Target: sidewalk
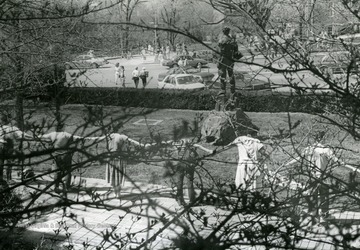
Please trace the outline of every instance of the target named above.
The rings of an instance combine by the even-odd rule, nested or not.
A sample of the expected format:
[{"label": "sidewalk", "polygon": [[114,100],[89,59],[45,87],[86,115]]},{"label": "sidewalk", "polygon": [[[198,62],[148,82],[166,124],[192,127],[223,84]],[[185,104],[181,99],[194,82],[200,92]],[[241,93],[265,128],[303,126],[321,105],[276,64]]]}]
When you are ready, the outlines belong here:
[{"label": "sidewalk", "polygon": [[[157,237],[147,245],[148,249],[162,249],[168,247],[172,244],[171,239],[179,236],[183,230],[180,225],[188,225],[188,221],[179,215],[183,209],[171,196],[171,189],[163,186],[148,184],[127,182],[122,191],[121,199],[115,198],[110,186],[104,179],[86,178],[81,182],[83,186],[76,192],[71,193],[70,197],[75,201],[92,203],[91,207],[83,204],[74,205],[66,208],[66,215],[60,210],[34,220],[23,222],[27,225],[27,230],[38,235],[44,234],[46,239],[54,240],[64,246],[73,246],[73,249],[85,249],[84,242],[89,250],[103,245],[104,249],[118,249],[116,245],[125,244],[124,249],[140,246],[143,241],[158,233]],[[322,227],[307,228],[311,235],[298,242],[297,247],[304,249],[335,249],[331,240],[335,236],[341,241],[339,228],[333,226],[330,230]],[[198,212],[202,211],[204,217],[208,217],[208,225],[214,225],[226,217],[231,211],[208,205],[191,208]],[[259,220],[256,214],[238,214],[230,219],[229,224],[235,223],[242,227],[248,227],[250,221],[254,219]],[[348,211],[333,211],[333,216],[338,220],[352,222],[356,220],[360,222],[360,213]],[[208,227],[204,228],[200,220],[193,218],[195,227],[204,238],[212,231]],[[341,229],[341,233],[355,235],[360,229],[359,225],[352,225],[345,229]],[[277,224],[277,217],[260,219],[264,223]],[[251,247],[245,245],[242,249],[266,249],[261,246]],[[353,247],[360,247],[360,240],[354,240]],[[172,220],[176,219],[176,223],[166,223]],[[112,208],[105,209],[104,204]],[[94,194],[90,197],[89,190]],[[234,234],[234,240],[239,236]],[[95,196],[99,198],[94,200]],[[103,204],[100,200],[104,200]]]},{"label": "sidewalk", "polygon": [[[69,197],[82,203],[91,202],[95,205],[91,207],[86,207],[83,205],[76,205],[66,208],[66,217],[64,217],[63,209],[32,221],[25,221],[24,223],[31,232],[36,232],[45,234],[47,239],[64,241],[60,245],[73,245],[75,249],[84,249],[85,242],[90,250],[102,245],[107,249],[119,249],[114,245],[112,247],[110,242],[114,243],[121,239],[126,243],[129,239],[129,235],[135,234],[131,239],[131,243],[126,249],[131,246],[138,246],[142,240],[150,236],[155,232],[162,227],[162,223],[154,223],[155,220],[159,221],[172,218],[180,208],[175,200],[170,195],[171,189],[157,185],[150,185],[139,183],[129,183],[128,181],[122,191],[122,199],[115,198],[110,185],[101,179],[85,178],[82,183],[84,186],[80,188],[78,192],[70,193]],[[175,232],[180,230],[169,226],[169,229],[165,231],[151,243],[151,249],[159,249],[171,244],[170,238],[176,237]],[[113,208],[110,210],[105,209],[100,200],[104,200],[104,204]],[[111,235],[107,242],[103,241],[105,234]],[[42,199],[49,202],[48,197],[44,196]],[[89,189],[95,195],[89,196]],[[100,199],[94,200],[97,194]],[[76,215],[72,218],[71,214]]]}]

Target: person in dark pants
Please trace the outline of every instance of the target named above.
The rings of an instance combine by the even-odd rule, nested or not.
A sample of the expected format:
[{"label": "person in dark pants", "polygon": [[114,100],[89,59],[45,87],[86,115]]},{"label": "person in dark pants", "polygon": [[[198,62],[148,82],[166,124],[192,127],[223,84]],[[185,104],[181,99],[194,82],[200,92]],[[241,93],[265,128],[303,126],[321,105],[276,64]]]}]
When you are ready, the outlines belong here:
[{"label": "person in dark pants", "polygon": [[189,202],[191,203],[195,201],[196,195],[194,187],[194,182],[195,168],[201,164],[201,160],[197,151],[198,148],[212,155],[214,151],[206,148],[200,145],[193,142],[189,139],[184,139],[177,141],[168,141],[162,144],[162,146],[167,146],[172,152],[172,158],[177,160],[167,161],[165,163],[165,167],[167,171],[171,169],[173,178],[175,179],[176,193],[175,197],[178,203],[185,206],[184,194],[183,190],[184,186],[184,180],[186,177],[186,183],[188,192]]},{"label": "person in dark pants", "polygon": [[329,216],[330,195],[331,179],[331,172],[335,167],[346,166],[346,164],[336,157],[334,150],[331,147],[321,144],[325,133],[321,133],[315,136],[315,143],[303,149],[300,155],[284,165],[285,166],[290,166],[296,163],[305,165],[306,169],[305,169],[309,176],[309,187],[311,191],[309,196],[306,200],[308,204],[308,210],[319,223],[324,222]]},{"label": "person in dark pants", "polygon": [[135,68],[132,73],[132,78],[134,82],[136,90],[138,88],[139,80],[139,74],[138,67],[135,67]]},{"label": "person in dark pants", "polygon": [[234,64],[235,60],[239,57],[238,47],[236,41],[230,34],[230,28],[224,27],[222,36],[219,40],[218,46],[220,51],[220,57],[218,61],[218,73],[220,78],[221,86],[221,90],[219,95],[226,95],[226,78],[228,75],[230,85],[231,99],[233,99],[236,91],[235,85],[234,70]]},{"label": "person in dark pants", "polygon": [[39,136],[39,139],[44,142],[50,143],[53,150],[52,155],[54,160],[54,164],[52,169],[54,172],[54,178],[55,192],[60,192],[59,186],[65,176],[64,186],[63,191],[69,190],[71,183],[71,174],[73,165],[72,164],[72,158],[73,154],[76,149],[75,141],[84,140],[84,137],[76,136],[66,132],[52,132],[50,133]]},{"label": "person in dark pants", "polygon": [[188,192],[189,202],[191,203],[195,201],[194,177],[195,171],[195,167],[199,165],[199,156],[197,152],[196,148],[190,145],[185,147],[181,153],[181,159],[177,166],[177,170],[175,174],[177,181],[177,187],[176,200],[181,204],[185,204],[184,197],[183,188],[184,184],[184,180],[186,177],[186,184]]},{"label": "person in dark pants", "polygon": [[15,143],[16,141],[27,140],[33,140],[33,137],[23,132],[17,127],[11,125],[9,119],[6,114],[1,116],[0,135],[0,179],[3,179],[3,174],[4,166],[7,165],[6,172],[6,179],[11,181],[12,177],[12,169],[14,158],[16,154]]},{"label": "person in dark pants", "polygon": [[125,185],[126,173],[128,162],[127,152],[130,152],[132,146],[136,147],[137,149],[142,148],[146,148],[149,146],[147,144],[143,144],[137,141],[130,138],[124,134],[119,134],[115,128],[111,127],[110,129],[110,133],[104,136],[98,137],[85,137],[84,140],[91,140],[98,141],[106,140],[107,144],[107,150],[113,154],[109,158],[106,166],[105,175],[106,182],[113,186],[114,192],[116,197],[120,197],[121,192],[121,188]]},{"label": "person in dark pants", "polygon": [[139,76],[142,81],[143,87],[144,89],[146,86],[147,82],[147,78],[149,74],[149,73],[144,66],[140,72]]}]

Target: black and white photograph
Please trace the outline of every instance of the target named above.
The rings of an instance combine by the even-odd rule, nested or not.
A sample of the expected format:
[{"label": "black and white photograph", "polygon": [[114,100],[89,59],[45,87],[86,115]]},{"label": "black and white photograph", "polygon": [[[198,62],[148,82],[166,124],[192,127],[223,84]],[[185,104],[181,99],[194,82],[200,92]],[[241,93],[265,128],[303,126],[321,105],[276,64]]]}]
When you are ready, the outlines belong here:
[{"label": "black and white photograph", "polygon": [[268,250],[272,249],[317,250],[360,250],[360,0],[0,0],[0,250],[130,250]]}]

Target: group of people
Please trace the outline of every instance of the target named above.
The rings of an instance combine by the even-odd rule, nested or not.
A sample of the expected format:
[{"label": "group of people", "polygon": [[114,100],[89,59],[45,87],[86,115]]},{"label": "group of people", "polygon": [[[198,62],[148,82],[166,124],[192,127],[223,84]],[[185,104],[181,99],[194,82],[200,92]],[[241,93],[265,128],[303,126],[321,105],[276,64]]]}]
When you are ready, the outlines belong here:
[{"label": "group of people", "polygon": [[[237,190],[262,191],[265,175],[274,175],[278,173],[268,171],[265,163],[269,156],[269,147],[257,139],[247,136],[240,136],[221,149],[212,150],[200,145],[192,139],[183,139],[175,141],[165,141],[158,143],[144,144],[114,130],[102,136],[96,137],[81,137],[62,131],[49,133],[37,136],[32,136],[9,124],[4,118],[0,127],[0,148],[1,152],[0,163],[0,179],[4,179],[3,171],[6,164],[6,179],[11,180],[12,162],[16,159],[15,146],[16,142],[33,141],[50,144],[51,150],[50,154],[54,162],[52,171],[54,175],[54,184],[56,193],[60,191],[60,184],[63,183],[63,190],[67,190],[71,185],[71,173],[76,165],[72,163],[72,157],[78,146],[78,142],[92,141],[96,144],[101,141],[106,141],[106,149],[109,153],[107,163],[104,171],[106,181],[113,186],[115,194],[119,196],[126,179],[126,169],[131,148],[135,148],[135,152],[141,149],[159,154],[160,149],[166,149],[166,157],[164,165],[176,180],[176,198],[180,204],[185,204],[183,193],[184,178],[187,179],[188,196],[190,202],[194,202],[196,197],[194,186],[194,175],[196,167],[202,165],[202,159],[199,155],[198,148],[210,155],[216,154],[233,146],[237,146],[238,152],[238,162],[235,177],[235,185]],[[332,162],[345,167],[352,168],[338,159],[331,147],[323,146],[320,136],[315,142],[301,151],[298,157],[294,157],[279,168],[285,168],[296,164],[310,167],[303,173],[308,174],[310,186],[316,187],[311,192],[309,202],[309,211],[322,218],[328,216],[330,195],[330,174],[333,168]]]},{"label": "group of people", "polygon": [[136,90],[137,89],[139,84],[140,78],[143,86],[143,90],[145,88],[147,84],[147,80],[149,76],[149,72],[147,71],[145,67],[144,67],[139,71],[138,67],[135,67],[135,68],[132,73],[132,79],[134,82]]},{"label": "group of people", "polygon": [[[138,67],[134,67],[136,68],[132,71],[132,79],[135,85],[136,90],[139,86],[139,84],[140,80],[141,80],[143,87],[144,88],[145,88],[148,82],[149,73],[144,66],[140,71]],[[115,66],[115,85],[120,85],[124,88],[126,87],[125,74],[125,70],[124,66],[123,66],[118,63],[116,63]]]}]

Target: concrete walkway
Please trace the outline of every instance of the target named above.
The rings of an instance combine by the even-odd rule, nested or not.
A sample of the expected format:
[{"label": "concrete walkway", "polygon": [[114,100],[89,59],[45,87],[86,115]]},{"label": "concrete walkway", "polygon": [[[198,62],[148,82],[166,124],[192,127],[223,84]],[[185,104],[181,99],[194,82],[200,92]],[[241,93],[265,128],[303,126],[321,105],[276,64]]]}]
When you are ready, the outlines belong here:
[{"label": "concrete walkway", "polygon": [[[117,249],[122,246],[126,249],[133,247],[139,247],[146,239],[154,238],[146,245],[147,249],[162,249],[171,245],[173,239],[180,235],[183,231],[182,225],[190,225],[181,214],[183,210],[171,196],[171,189],[163,186],[148,184],[127,182],[121,193],[120,199],[115,197],[109,184],[100,179],[86,178],[81,181],[82,187],[75,191],[69,193],[69,197],[73,200],[92,203],[90,207],[82,204],[74,205],[31,221],[23,221],[29,231],[38,233],[38,235],[44,234],[46,239],[60,240],[56,243],[65,246],[73,246],[73,249],[96,249],[102,247],[101,249]],[[333,236],[337,236],[341,241],[339,228],[333,227],[326,229],[322,227],[304,228],[304,237],[307,230],[306,239],[299,241],[297,246],[303,249],[335,249],[331,242]],[[207,205],[191,208],[196,212],[203,213],[203,216],[208,218],[208,225],[214,225],[226,217],[231,211]],[[236,223],[242,227],[249,227],[248,221],[256,219],[257,215],[246,215],[238,214],[230,219],[229,224]],[[339,220],[360,221],[360,213],[333,211],[333,216]],[[211,231],[210,226],[206,227],[198,220],[194,220],[194,228],[205,238]],[[342,233],[356,234],[360,228],[357,224],[345,229],[341,229]],[[241,249],[266,249],[261,246],[253,247],[245,246]],[[266,223],[277,223],[277,218],[267,218]],[[360,247],[360,240],[354,240],[353,247]],[[239,236],[235,232],[234,239]],[[173,219],[177,223],[170,223]],[[42,198],[48,202],[47,197]],[[108,205],[108,209],[103,207]],[[265,223],[265,218],[261,220]]]}]

